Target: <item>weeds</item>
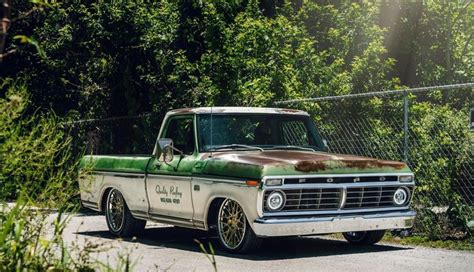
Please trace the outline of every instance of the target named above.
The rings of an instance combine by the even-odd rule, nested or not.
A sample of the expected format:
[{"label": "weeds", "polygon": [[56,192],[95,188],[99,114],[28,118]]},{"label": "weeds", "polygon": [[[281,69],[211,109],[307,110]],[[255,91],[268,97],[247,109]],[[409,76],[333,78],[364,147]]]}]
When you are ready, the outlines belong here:
[{"label": "weeds", "polygon": [[199,247],[206,257],[211,263],[213,267],[215,272],[217,272],[217,264],[215,258],[215,252],[213,247],[211,243],[210,242],[208,243],[209,249],[209,253],[208,251],[204,245],[203,243],[196,239],[194,240],[199,246]]},{"label": "weeds", "polygon": [[399,244],[404,245],[422,246],[427,247],[440,248],[458,250],[474,250],[474,239],[471,237],[467,239],[460,240],[450,239],[438,240],[427,237],[417,235],[413,235],[405,237],[401,237],[394,235],[388,232],[384,237],[383,241],[386,242]]},{"label": "weeds", "polygon": [[[0,166],[0,235],[0,271],[90,271],[101,270],[114,271],[115,269],[92,258],[91,254],[99,250],[95,244],[87,244],[74,249],[63,241],[63,234],[71,213],[77,211],[79,206],[73,199],[77,191],[77,161],[71,146],[72,138],[65,133],[59,118],[50,111],[38,112],[26,118],[24,116],[28,103],[28,93],[23,84],[12,82],[5,82],[10,85],[4,98],[0,98]],[[116,270],[128,271],[132,268],[128,254],[126,258],[119,258]],[[54,214],[42,207],[55,208]],[[14,205],[6,205],[6,200],[15,201]]]}]

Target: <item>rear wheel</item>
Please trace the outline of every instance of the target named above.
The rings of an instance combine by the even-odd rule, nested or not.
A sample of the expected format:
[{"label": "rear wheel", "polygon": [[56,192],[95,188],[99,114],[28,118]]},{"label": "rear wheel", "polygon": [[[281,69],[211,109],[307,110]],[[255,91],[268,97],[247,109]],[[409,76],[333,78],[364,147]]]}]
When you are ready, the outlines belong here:
[{"label": "rear wheel", "polygon": [[367,245],[372,245],[379,242],[383,237],[385,233],[385,230],[375,230],[377,231],[373,231],[351,232],[347,232],[343,233],[344,238],[350,243],[352,244]]},{"label": "rear wheel", "polygon": [[227,199],[221,203],[217,217],[217,230],[220,244],[222,245],[225,250],[234,253],[244,253],[253,251],[260,246],[262,239],[256,236],[249,224],[242,208],[235,200]]},{"label": "rear wheel", "polygon": [[145,228],[146,222],[145,220],[135,219],[130,212],[126,203],[122,195],[119,190],[115,189],[111,189],[107,196],[105,211],[106,219],[108,227],[110,232],[115,235],[121,237],[130,237],[139,234]]}]

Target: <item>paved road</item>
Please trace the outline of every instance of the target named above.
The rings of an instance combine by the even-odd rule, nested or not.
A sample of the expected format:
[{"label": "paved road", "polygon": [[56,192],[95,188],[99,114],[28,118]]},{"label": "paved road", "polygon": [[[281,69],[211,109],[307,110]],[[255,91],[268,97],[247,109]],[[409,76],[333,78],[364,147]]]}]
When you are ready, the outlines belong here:
[{"label": "paved road", "polygon": [[[410,271],[474,271],[474,252],[456,251],[384,244],[370,247],[360,247],[352,246],[343,241],[331,239],[323,236],[316,237],[273,239],[265,242],[261,250],[256,254],[240,256],[227,254],[217,249],[216,255],[217,267],[219,271],[261,271],[265,270],[282,271]],[[97,257],[103,262],[114,264],[119,254],[130,253],[131,259],[135,261],[135,271],[213,271],[212,265],[199,249],[194,239],[207,243],[206,233],[158,224],[148,224],[144,234],[135,241],[114,239],[108,232],[104,217],[99,215],[84,215],[80,214],[73,216],[65,231],[64,236],[65,241],[81,246],[87,243],[100,244],[107,251],[99,253]],[[213,244],[217,244],[216,239],[209,239]]]}]

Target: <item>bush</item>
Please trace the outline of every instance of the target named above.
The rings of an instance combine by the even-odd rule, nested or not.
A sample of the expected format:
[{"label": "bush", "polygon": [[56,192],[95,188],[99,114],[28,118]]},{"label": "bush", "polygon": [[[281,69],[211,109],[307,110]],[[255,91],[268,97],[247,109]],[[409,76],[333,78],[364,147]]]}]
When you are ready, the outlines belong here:
[{"label": "bush", "polygon": [[414,203],[419,212],[418,221],[414,230],[436,239],[461,238],[470,232],[467,225],[474,215],[472,209],[468,203],[469,194],[465,191],[469,186],[473,162],[472,152],[474,144],[474,134],[471,133],[466,125],[468,118],[467,111],[459,111],[447,105],[438,105],[431,103],[424,102],[415,104],[411,107],[410,140],[410,149],[409,160],[415,174],[417,182]]},{"label": "bush", "polygon": [[[62,127],[62,120],[49,111],[38,112],[24,116],[28,103],[27,91],[24,85],[12,82],[3,82],[9,85],[5,98],[0,98],[0,166],[0,235],[0,271],[94,271],[100,268],[111,272],[111,268],[91,259],[91,253],[97,251],[97,245],[87,244],[82,248],[73,250],[62,240],[62,235],[69,218],[68,212],[76,211],[79,206],[77,202],[70,200],[77,193],[77,159],[73,156],[71,143],[72,139]],[[53,206],[60,210],[56,215],[34,207],[34,206]],[[119,269],[129,270],[130,263],[128,260],[124,263],[119,262]],[[15,201],[14,206],[4,204],[4,201]]]},{"label": "bush", "polygon": [[19,197],[21,192],[27,197],[40,203],[46,201],[56,202],[74,195],[77,188],[75,181],[77,171],[75,171],[77,163],[71,152],[71,137],[66,134],[61,124],[61,120],[50,111],[37,112],[26,117],[24,116],[28,103],[28,94],[24,85],[10,82],[6,82],[9,86],[5,98],[0,98],[0,165],[0,199],[7,200],[13,200]]}]

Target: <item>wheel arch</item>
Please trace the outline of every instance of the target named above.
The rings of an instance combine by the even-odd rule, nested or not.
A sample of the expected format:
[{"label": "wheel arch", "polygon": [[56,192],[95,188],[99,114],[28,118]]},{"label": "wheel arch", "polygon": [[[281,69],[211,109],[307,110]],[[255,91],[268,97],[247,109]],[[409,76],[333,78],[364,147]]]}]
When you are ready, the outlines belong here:
[{"label": "wheel arch", "polygon": [[234,201],[238,203],[242,208],[247,221],[252,229],[253,229],[253,219],[249,218],[249,214],[246,210],[247,207],[244,205],[242,205],[242,202],[232,196],[218,195],[214,195],[208,202],[208,204],[206,209],[205,220],[205,228],[207,231],[211,227],[215,220],[219,210],[220,206],[221,203],[227,199],[229,199]]},{"label": "wheel arch", "polygon": [[110,190],[115,189],[119,191],[124,199],[126,205],[128,206],[128,201],[127,196],[123,193],[121,189],[115,186],[111,185],[105,185],[101,191],[101,192],[98,205],[99,209],[99,212],[104,212],[107,199],[107,196],[110,191]]},{"label": "wheel arch", "polygon": [[113,187],[111,186],[107,187],[102,191],[102,192],[99,199],[99,205],[98,205],[100,213],[101,212],[105,212],[106,204],[107,200],[107,196],[110,191]]},{"label": "wheel arch", "polygon": [[221,196],[217,196],[212,199],[211,200],[206,210],[205,223],[205,227],[208,231],[215,223],[216,219],[221,203],[227,199],[226,197]]}]

